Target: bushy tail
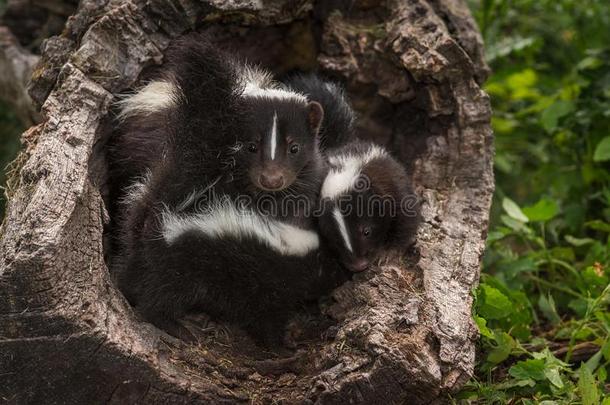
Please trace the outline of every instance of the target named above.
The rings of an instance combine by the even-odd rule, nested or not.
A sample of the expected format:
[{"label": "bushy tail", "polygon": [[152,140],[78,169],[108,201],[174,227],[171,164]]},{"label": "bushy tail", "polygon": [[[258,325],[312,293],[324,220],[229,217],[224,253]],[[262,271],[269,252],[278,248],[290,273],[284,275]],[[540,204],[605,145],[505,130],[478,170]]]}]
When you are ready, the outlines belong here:
[{"label": "bushy tail", "polygon": [[244,104],[239,96],[243,91],[239,74],[240,70],[236,60],[213,45],[204,34],[190,34],[173,43],[167,54],[169,74],[179,89],[176,114],[168,118],[173,121],[173,143],[179,153],[192,153],[204,146],[207,150],[229,146],[239,127],[240,118],[244,113]]}]

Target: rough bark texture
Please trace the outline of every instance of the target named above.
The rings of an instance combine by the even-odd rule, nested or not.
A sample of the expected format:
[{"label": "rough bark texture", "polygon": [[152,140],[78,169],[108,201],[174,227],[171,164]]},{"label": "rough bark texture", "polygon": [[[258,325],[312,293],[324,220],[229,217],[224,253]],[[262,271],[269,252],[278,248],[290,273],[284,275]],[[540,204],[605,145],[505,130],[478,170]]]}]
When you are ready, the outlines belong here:
[{"label": "rough bark texture", "polygon": [[[61,35],[47,40],[30,88],[32,99],[42,107],[42,123],[26,132],[27,160],[20,173],[0,235],[0,398],[17,403],[224,403],[247,402],[319,403],[323,404],[424,403],[440,401],[471,377],[477,331],[471,319],[471,290],[478,280],[493,184],[489,101],[479,86],[487,74],[481,40],[466,6],[462,0],[359,0],[348,4],[305,0],[246,1],[83,0]],[[265,353],[240,339],[209,338],[194,346],[186,346],[140,321],[110,280],[104,257],[103,231],[107,218],[103,196],[105,182],[103,146],[109,134],[107,118],[116,95],[136,86],[146,71],[163,61],[163,52],[173,38],[193,29],[210,32],[221,47],[231,47],[281,74],[294,69],[316,69],[344,81],[360,117],[360,135],[388,145],[408,166],[423,201],[423,220],[415,248],[405,254],[391,254],[378,268],[368,271],[336,290],[323,309],[332,326],[300,343],[298,353]],[[318,325],[325,316],[313,314],[311,322]]]}]

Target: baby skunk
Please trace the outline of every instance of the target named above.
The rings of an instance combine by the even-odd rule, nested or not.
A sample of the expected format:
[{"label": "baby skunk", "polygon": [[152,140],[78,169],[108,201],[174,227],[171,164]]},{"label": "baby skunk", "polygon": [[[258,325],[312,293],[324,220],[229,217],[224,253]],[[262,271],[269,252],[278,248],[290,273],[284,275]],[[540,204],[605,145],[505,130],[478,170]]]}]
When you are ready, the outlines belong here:
[{"label": "baby skunk", "polygon": [[[320,105],[299,94],[281,89],[271,82],[268,75],[236,63],[199,37],[186,37],[169,54],[170,63],[163,77],[124,102],[121,114],[125,121],[155,116],[162,125],[157,132],[158,144],[130,153],[128,142],[121,154],[138,158],[134,171],[145,175],[127,187],[121,214],[121,261],[117,276],[120,288],[128,299],[148,321],[176,336],[190,338],[177,320],[189,311],[202,310],[219,320],[238,323],[260,343],[277,344],[281,339],[283,326],[301,301],[323,295],[346,279],[343,269],[320,252],[319,238],[311,218],[300,211],[295,220],[282,206],[275,206],[278,212],[264,212],[257,203],[265,196],[276,204],[300,188],[307,198],[316,199],[322,178],[322,160],[318,151],[318,130],[324,113]],[[135,131],[134,140],[144,137]]]},{"label": "baby skunk", "polygon": [[417,202],[404,168],[382,148],[373,144],[357,141],[354,127],[355,115],[339,85],[321,79],[314,75],[296,75],[285,82],[289,88],[305,95],[323,106],[325,113],[321,131],[321,151],[328,153],[329,171],[322,185],[321,198],[323,215],[319,220],[320,231],[348,269],[355,272],[365,270],[373,259],[386,248],[403,248],[409,245],[416,231],[419,219]]},{"label": "baby skunk", "polygon": [[383,250],[392,248],[403,249],[412,243],[419,221],[419,209],[416,198],[404,168],[382,147],[369,142],[355,141],[329,152],[328,158],[330,169],[322,185],[321,194],[323,213],[319,221],[320,232],[337,253],[344,266],[353,272],[364,271]]},{"label": "baby skunk", "polygon": [[318,102],[323,108],[325,112],[320,131],[320,150],[324,151],[344,145],[356,139],[355,131],[354,127],[356,118],[355,114],[346,97],[343,90],[338,84],[324,80],[314,74],[301,75],[299,74],[291,77],[285,81],[286,86],[291,90],[304,95],[310,100]]},{"label": "baby skunk", "polygon": [[[251,197],[247,202],[259,209],[262,205],[266,212],[290,220],[295,203],[286,203],[287,197],[298,197],[306,202],[315,201],[324,175],[324,162],[319,150],[321,125],[328,122],[321,104],[275,81],[268,72],[223,55],[223,67],[229,71],[234,83],[234,95],[238,97],[239,108],[231,116],[219,106],[209,106],[222,116],[218,117],[220,127],[241,119],[241,129],[225,137],[213,133],[207,134],[204,142],[199,142],[199,135],[189,141],[208,150],[211,142],[222,149],[217,151],[224,182],[231,182],[234,189]],[[168,132],[165,124],[169,114],[173,114],[179,100],[187,95],[210,99],[207,89],[195,84],[201,77],[195,66],[184,66],[179,62],[188,56],[181,54],[188,41],[184,40],[169,53],[170,64],[163,73],[133,95],[118,102],[121,109],[114,139],[110,146],[112,157],[110,167],[118,195],[130,184],[145,175],[167,146]],[[196,110],[200,105],[193,100],[182,105],[185,119],[192,121],[192,126],[204,112]],[[303,212],[299,212],[293,220],[302,220]],[[196,35],[192,37],[206,43],[206,39]],[[193,153],[192,149],[184,153]]]}]

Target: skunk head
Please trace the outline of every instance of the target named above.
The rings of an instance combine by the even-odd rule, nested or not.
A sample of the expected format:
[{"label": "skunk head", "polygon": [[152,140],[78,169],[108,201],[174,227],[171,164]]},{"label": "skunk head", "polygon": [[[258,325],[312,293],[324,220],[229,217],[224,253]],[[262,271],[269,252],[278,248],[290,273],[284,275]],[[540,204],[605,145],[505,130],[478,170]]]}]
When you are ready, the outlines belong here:
[{"label": "skunk head", "polygon": [[243,74],[244,89],[242,96],[246,119],[241,132],[238,136],[238,143],[234,149],[239,155],[235,157],[236,167],[240,168],[242,177],[249,179],[250,184],[260,191],[275,192],[285,190],[297,183],[315,167],[319,167],[321,160],[318,148],[319,139],[318,134],[323,117],[323,109],[319,103],[308,101],[305,96],[285,89],[269,80],[269,75],[249,68]]},{"label": "skunk head", "polygon": [[254,99],[250,108],[249,121],[240,140],[241,146],[241,163],[248,167],[248,177],[257,188],[267,191],[278,191],[286,189],[294,183],[301,172],[317,157],[318,151],[317,131],[323,114],[321,106],[317,102],[305,103],[290,99],[279,101],[271,99]]},{"label": "skunk head", "polygon": [[338,254],[341,261],[349,270],[356,272],[363,271],[388,248],[399,247],[406,248],[416,231],[418,220],[417,203],[404,168],[389,155],[383,148],[372,144],[356,142],[340,149],[329,156],[330,170],[323,183],[321,194],[323,207],[322,216],[319,222],[320,232]]}]

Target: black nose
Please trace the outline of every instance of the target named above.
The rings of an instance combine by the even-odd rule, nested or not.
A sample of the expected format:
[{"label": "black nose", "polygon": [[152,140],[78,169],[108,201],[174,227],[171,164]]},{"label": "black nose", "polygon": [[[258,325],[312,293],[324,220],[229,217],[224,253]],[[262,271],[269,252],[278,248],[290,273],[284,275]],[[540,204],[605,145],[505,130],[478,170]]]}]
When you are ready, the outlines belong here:
[{"label": "black nose", "polygon": [[350,271],[355,272],[361,272],[365,270],[369,267],[370,263],[366,258],[361,258],[353,260],[346,264],[346,266]]},{"label": "black nose", "polygon": [[284,178],[282,174],[276,173],[271,174],[260,174],[259,181],[262,187],[269,190],[278,190],[284,187]]}]

